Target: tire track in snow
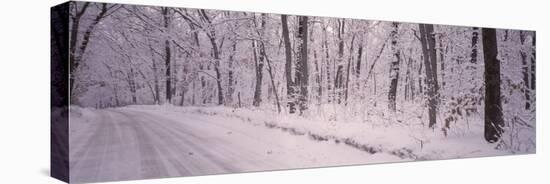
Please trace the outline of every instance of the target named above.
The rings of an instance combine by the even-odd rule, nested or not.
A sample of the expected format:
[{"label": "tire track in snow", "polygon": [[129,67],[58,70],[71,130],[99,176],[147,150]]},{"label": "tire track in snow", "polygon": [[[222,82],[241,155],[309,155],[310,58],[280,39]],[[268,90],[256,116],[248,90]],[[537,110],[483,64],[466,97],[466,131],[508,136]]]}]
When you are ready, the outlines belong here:
[{"label": "tire track in snow", "polygon": [[[213,145],[211,140],[194,134],[194,132],[199,132],[196,127],[190,127],[180,123],[169,119],[167,119],[151,113],[134,111],[134,112],[125,111],[121,113],[135,117],[140,116],[140,118],[148,121],[149,122],[163,122],[161,123],[155,123],[154,126],[150,126],[149,129],[155,131],[157,135],[171,135],[167,137],[175,138],[177,139],[170,139],[165,136],[164,140],[171,143],[173,149],[175,149],[182,153],[188,154],[191,149],[194,156],[193,159],[197,159],[196,157],[204,156],[205,158],[201,159],[201,163],[196,164],[197,168],[205,167],[216,168],[213,174],[218,173],[237,172],[241,169],[230,166],[232,160],[226,160],[222,158],[230,152],[226,148],[224,152],[220,152],[215,149],[205,149],[204,145]],[[187,150],[180,148],[180,145],[191,147]],[[208,124],[205,122],[197,121],[196,124]],[[196,172],[198,174],[205,172]],[[205,162],[210,163],[210,164],[203,163]],[[219,149],[221,147],[215,147]],[[212,174],[212,171],[208,172]],[[181,142],[174,141],[176,140]]]}]

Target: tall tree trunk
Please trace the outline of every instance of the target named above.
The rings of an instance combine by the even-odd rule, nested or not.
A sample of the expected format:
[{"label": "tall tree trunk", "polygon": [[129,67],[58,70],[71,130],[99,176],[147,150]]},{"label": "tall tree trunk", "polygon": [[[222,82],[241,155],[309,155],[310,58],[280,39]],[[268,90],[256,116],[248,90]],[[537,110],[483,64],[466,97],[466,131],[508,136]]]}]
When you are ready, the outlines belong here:
[{"label": "tall tree trunk", "polygon": [[338,104],[341,104],[342,100],[341,98],[342,94],[342,92],[341,91],[344,86],[343,77],[343,70],[344,70],[342,65],[338,65],[336,71],[336,73],[334,83],[335,97]]},{"label": "tall tree trunk", "polygon": [[[423,81],[425,81],[423,78],[424,75],[422,75],[422,70],[423,66],[422,61],[420,64],[419,62],[418,73],[418,87],[419,93],[417,94],[424,95],[425,92],[424,87],[422,84]],[[425,42],[421,42],[423,46],[424,43]],[[424,55],[424,50],[423,53]]]},{"label": "tall tree trunk", "polygon": [[326,79],[327,91],[326,89],[327,98],[327,102],[330,103],[332,102],[334,93],[331,93],[333,87],[332,86],[331,78],[330,61],[329,47],[328,43],[327,32],[326,28],[323,28],[324,36],[323,49],[325,53],[325,61]]},{"label": "tall tree trunk", "polygon": [[357,81],[356,84],[356,89],[359,90],[360,88],[360,82],[361,68],[362,59],[363,51],[363,42],[361,38],[361,41],[359,45],[357,56],[357,60],[355,68],[355,72],[356,76],[355,77]]},{"label": "tall tree trunk", "polygon": [[439,87],[443,89],[444,89],[445,85],[445,50],[447,49],[444,49],[442,37],[444,36],[440,35],[438,37],[438,49],[440,65],[441,78],[440,82],[441,84]]},{"label": "tall tree trunk", "polygon": [[132,104],[136,104],[137,102],[136,91],[135,74],[135,73],[133,69],[134,68],[130,68],[130,72],[128,74],[128,81],[129,87],[132,97]]},{"label": "tall tree trunk", "polygon": [[264,67],[263,61],[263,57],[261,53],[258,57],[257,50],[256,41],[252,41],[252,45],[253,55],[255,63],[255,85],[253,101],[253,106],[259,107],[258,106],[260,105],[261,101],[262,86],[263,70],[263,65]]},{"label": "tall tree trunk", "polygon": [[[318,58],[319,58],[317,49],[315,48],[311,48],[311,49],[313,52],[313,62],[315,71],[314,74],[314,78],[316,86],[316,93],[315,97],[317,104],[318,105],[322,104],[322,87],[323,87],[321,82],[322,78],[322,73],[319,64]],[[309,32],[309,42],[311,45],[315,45],[316,41],[315,43],[314,33],[315,29],[310,29]]]},{"label": "tall tree trunk", "polygon": [[220,51],[218,45],[216,41],[216,33],[213,27],[212,28],[212,23],[209,17],[204,9],[200,9],[199,12],[204,20],[209,25],[208,28],[209,29],[206,34],[211,44],[214,58],[214,68],[216,76],[217,91],[218,101],[218,105],[223,105],[224,101],[223,90],[222,85],[222,81],[220,69]]},{"label": "tall tree trunk", "polygon": [[295,105],[295,84],[292,77],[292,57],[291,52],[292,54],[292,49],[290,40],[288,24],[287,17],[287,15],[281,15],[282,27],[282,33],[285,50],[285,73],[287,89],[287,98],[289,110],[289,113],[295,113],[296,109]]},{"label": "tall tree trunk", "polygon": [[152,64],[153,75],[154,85],[154,99],[153,99],[155,104],[160,104],[160,90],[158,76],[158,67],[156,63],[156,61],[154,57],[154,50],[150,43],[149,42],[149,47],[151,52]]},{"label": "tall tree trunk", "polygon": [[497,142],[500,138],[503,131],[504,122],[502,117],[501,94],[500,87],[501,83],[500,74],[500,62],[497,57],[498,53],[496,30],[488,28],[482,28],[483,48],[485,67],[485,71],[484,75],[485,79],[485,121],[484,138],[490,143]]},{"label": "tall tree trunk", "polygon": [[[265,56],[265,58],[267,63],[269,76],[270,76],[273,93],[274,93],[277,107],[278,112],[280,113],[281,111],[281,107],[279,99],[279,97],[276,86],[274,80],[273,70],[271,64],[271,60],[270,62],[268,55],[267,57],[267,53]],[[264,50],[263,52],[265,53],[265,46],[263,45],[261,45],[262,48],[260,49]]]},{"label": "tall tree trunk", "polygon": [[344,70],[343,66],[344,54],[344,49],[345,45],[344,44],[345,24],[345,20],[343,19],[338,21],[338,60],[336,64],[336,72],[334,89],[335,91],[335,97],[339,105],[340,103],[341,105],[343,93],[342,95],[344,86],[343,75]]},{"label": "tall tree trunk", "polygon": [[528,110],[531,108],[530,91],[530,86],[529,88],[530,83],[529,78],[529,64],[527,61],[527,54],[525,50],[524,51],[525,45],[525,41],[527,36],[525,31],[520,31],[519,33],[520,38],[520,42],[522,46],[519,51],[521,59],[522,65],[522,71],[524,88],[523,89],[525,100],[525,109]]},{"label": "tall tree trunk", "polygon": [[165,37],[165,59],[165,67],[166,95],[166,103],[171,103],[172,96],[171,75],[171,51],[169,38],[168,34],[170,34],[169,29],[170,20],[169,19],[169,8],[168,8],[163,7],[162,10],[163,17],[164,27],[163,33],[166,34]]},{"label": "tall tree trunk", "polygon": [[352,62],[353,61],[354,43],[356,35],[354,34],[350,43],[349,57],[348,60],[346,72],[346,82],[344,88],[344,102],[346,106],[348,102],[349,86],[350,78]]},{"label": "tall tree trunk", "polygon": [[437,68],[436,53],[434,31],[434,26],[429,24],[419,24],[419,30],[421,35],[421,39],[424,63],[426,74],[426,81],[428,97],[429,119],[429,128],[435,128],[436,122],[436,118],[438,98]]},{"label": "tall tree trunk", "polygon": [[478,52],[478,48],[479,32],[479,28],[475,27],[473,27],[472,30],[471,48],[472,48],[470,57],[470,61],[472,64],[476,64],[477,62]]},{"label": "tall tree trunk", "polygon": [[296,58],[296,78],[295,82],[299,90],[299,96],[297,102],[299,105],[300,114],[303,114],[308,108],[308,91],[309,83],[308,85],[309,80],[308,61],[308,16],[299,16],[298,30],[297,39],[298,39],[297,46],[298,51]]},{"label": "tall tree trunk", "polygon": [[113,87],[115,99],[115,104],[116,106],[114,107],[118,107],[120,106],[120,102],[118,92],[118,86],[116,85]]},{"label": "tall tree trunk", "polygon": [[395,23],[392,23],[393,30],[392,30],[390,35],[391,39],[391,49],[393,57],[390,66],[389,76],[390,80],[390,85],[388,95],[388,107],[390,111],[395,112],[396,110],[396,98],[399,75],[399,66],[401,58],[400,54],[400,50],[398,44],[398,33],[399,23],[393,22]]},{"label": "tall tree trunk", "polygon": [[[315,49],[313,49],[314,62],[315,72],[315,78],[317,95],[316,96],[317,103],[320,104],[322,103],[322,95],[323,97],[322,88],[322,69],[320,69],[318,58],[317,50]],[[314,34],[309,34],[312,35],[313,35]],[[313,41],[314,40],[310,41],[313,42]],[[312,37],[314,36],[310,36]]]},{"label": "tall tree trunk", "polygon": [[[258,107],[262,101],[262,83],[263,75],[264,59],[266,55],[265,50],[266,49],[261,49],[261,48],[265,48],[263,42],[259,43],[260,50],[257,45],[258,45],[256,41],[252,41],[253,50],[255,59],[255,66],[256,82],[253,101],[253,106],[254,106]],[[261,31],[258,31],[258,36],[263,39],[264,33],[263,35],[266,23],[266,15],[262,13],[261,20]],[[256,51],[259,50],[259,54],[259,56],[256,56]],[[253,29],[257,29],[256,25]]]},{"label": "tall tree trunk", "polygon": [[[536,87],[536,51],[536,32],[533,32],[532,39],[532,48],[531,65],[531,86],[530,84],[531,90],[533,90],[534,91]],[[536,97],[535,95],[534,98]]]},{"label": "tall tree trunk", "polygon": [[196,82],[194,79],[192,82],[192,88],[193,92],[192,90],[193,93],[191,101],[191,105],[193,105],[193,107],[196,103],[196,94],[195,96],[196,90]]},{"label": "tall tree trunk", "polygon": [[[190,28],[193,33],[193,42],[196,47],[199,51],[201,50],[201,46],[200,43],[196,26],[192,25],[194,24],[189,23]],[[201,83],[203,82],[203,78],[202,77],[195,77],[192,82],[192,89],[193,93],[191,101],[191,105],[193,105],[193,107],[196,103],[196,92],[197,94],[196,86],[197,78],[199,78],[199,79]],[[199,57],[202,57],[202,53],[200,52],[196,53]],[[202,70],[202,67],[198,67],[201,68]]]},{"label": "tall tree trunk", "polygon": [[234,87],[234,70],[233,65],[234,61],[234,57],[236,53],[236,47],[237,43],[235,40],[232,45],[232,51],[229,57],[228,64],[228,92],[226,96],[226,105],[231,105],[233,102],[233,95],[235,90]]},{"label": "tall tree trunk", "polygon": [[409,75],[410,96],[410,100],[414,100],[416,92],[415,81],[413,78],[414,74],[413,75],[413,71],[415,67],[414,63],[416,63],[417,62],[410,57],[409,58],[409,62],[411,66],[411,71]]},{"label": "tall tree trunk", "polygon": [[242,107],[241,102],[241,95],[239,94],[241,94],[239,91],[237,95],[238,99],[238,107],[241,108]]},{"label": "tall tree trunk", "polygon": [[211,42],[213,45],[214,51],[215,65],[214,67],[216,75],[217,92],[218,96],[218,105],[223,105],[224,101],[223,94],[223,89],[221,83],[222,82],[221,75],[219,67],[220,67],[220,59],[219,52],[217,48],[217,43],[216,45],[214,40],[213,42],[213,38],[211,38]]},{"label": "tall tree trunk", "polygon": [[404,94],[405,100],[411,100],[413,91],[412,93],[413,88],[411,84],[412,84],[411,81],[411,72],[412,58],[409,56],[408,60],[406,62],[406,66],[407,66],[406,70],[405,79],[405,87]]}]

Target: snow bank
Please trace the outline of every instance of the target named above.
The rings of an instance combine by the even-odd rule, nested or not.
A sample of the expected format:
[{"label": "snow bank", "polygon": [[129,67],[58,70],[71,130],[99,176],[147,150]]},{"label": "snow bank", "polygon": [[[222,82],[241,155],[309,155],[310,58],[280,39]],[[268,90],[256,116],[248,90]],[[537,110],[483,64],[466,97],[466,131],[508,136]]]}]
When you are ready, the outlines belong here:
[{"label": "snow bank", "polygon": [[375,123],[371,123],[360,121],[323,121],[322,118],[311,117],[305,118],[300,116],[274,113],[257,109],[250,109],[223,107],[214,106],[210,107],[145,106],[130,106],[124,108],[133,108],[184,113],[189,113],[225,117],[229,120],[238,119],[242,122],[249,123],[256,125],[261,125],[267,128],[275,129],[299,136],[307,136],[312,139],[319,141],[331,141],[338,144],[342,144],[371,153],[376,153],[385,152],[399,157],[404,159],[415,160],[422,160],[445,159],[487,156],[507,155],[512,154],[508,151],[495,149],[496,145],[485,142],[482,132],[473,130],[483,130],[483,127],[471,127],[471,131],[468,133],[444,135],[438,131],[433,130],[420,125],[414,126],[397,123],[385,126],[381,126]]}]

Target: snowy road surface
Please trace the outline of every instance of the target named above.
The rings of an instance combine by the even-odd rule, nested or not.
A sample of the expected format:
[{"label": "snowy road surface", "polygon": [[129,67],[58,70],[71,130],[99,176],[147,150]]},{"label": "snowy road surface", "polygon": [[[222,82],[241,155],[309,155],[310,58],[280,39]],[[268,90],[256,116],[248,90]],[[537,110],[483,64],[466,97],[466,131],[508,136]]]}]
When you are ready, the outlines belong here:
[{"label": "snowy road surface", "polygon": [[298,136],[267,128],[263,126],[242,122],[236,119],[188,113],[179,113],[131,108],[120,108],[116,109],[94,110],[84,118],[71,113],[70,136],[70,170],[71,182],[90,182],[168,177],[257,171],[358,164],[396,161],[400,158],[384,153],[370,154],[341,144],[314,141],[304,136]]}]

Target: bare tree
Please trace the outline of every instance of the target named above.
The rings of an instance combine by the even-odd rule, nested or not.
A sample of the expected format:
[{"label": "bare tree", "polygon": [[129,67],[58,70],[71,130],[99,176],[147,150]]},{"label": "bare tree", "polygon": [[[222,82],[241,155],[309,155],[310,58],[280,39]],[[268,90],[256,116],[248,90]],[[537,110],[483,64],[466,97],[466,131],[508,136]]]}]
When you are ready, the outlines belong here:
[{"label": "bare tree", "polygon": [[344,50],[345,44],[344,40],[345,30],[345,19],[340,19],[336,22],[338,22],[338,57],[336,63],[336,74],[334,82],[335,97],[339,105],[342,101],[342,98],[343,94],[342,94],[344,87],[344,79],[343,75],[344,69],[343,63],[344,65]]},{"label": "bare tree", "polygon": [[207,30],[206,34],[210,42],[212,47],[212,51],[214,58],[214,68],[217,87],[218,101],[218,105],[223,105],[224,101],[223,90],[222,85],[222,81],[220,69],[220,52],[221,54],[220,48],[216,40],[217,39],[215,30],[211,19],[203,8],[199,12],[199,13],[202,18],[207,25],[206,28],[202,28]]},{"label": "bare tree", "polygon": [[423,55],[426,74],[426,81],[428,97],[429,119],[429,127],[434,128],[437,122],[436,118],[438,98],[437,68],[436,53],[435,43],[434,26],[430,24],[419,24],[419,29]]},{"label": "bare tree", "polygon": [[[262,100],[261,98],[262,90],[263,69],[264,65],[265,56],[266,56],[264,43],[263,42],[259,42],[260,48],[259,50],[257,44],[256,40],[253,40],[252,43],[253,50],[255,63],[255,70],[256,80],[254,94],[253,102],[253,106],[259,106]],[[263,38],[265,30],[266,22],[266,14],[262,14],[261,16],[260,31],[257,30],[255,16],[253,22],[255,26],[254,27],[257,31],[258,37]],[[257,56],[257,51],[259,51],[259,56]]]},{"label": "bare tree", "polygon": [[161,9],[163,20],[163,24],[164,28],[163,32],[165,35],[165,50],[164,54],[165,58],[165,66],[166,96],[166,103],[171,103],[172,95],[172,83],[171,62],[171,51],[169,34],[170,18],[170,9],[166,7],[162,7]]},{"label": "bare tree", "polygon": [[484,136],[487,141],[491,143],[497,142],[500,138],[503,131],[504,122],[502,117],[501,94],[500,88],[501,84],[500,73],[500,62],[497,57],[498,53],[496,30],[488,28],[482,28],[483,48],[485,67],[485,71],[484,75],[485,79],[485,123]]},{"label": "bare tree", "polygon": [[226,96],[226,105],[233,103],[233,95],[235,91],[234,82],[235,84],[234,75],[234,59],[237,49],[237,42],[235,41],[234,40],[231,46],[231,53],[228,60],[228,88],[228,92]]},{"label": "bare tree", "polygon": [[[536,73],[535,75],[536,69],[536,34],[537,33],[533,32],[531,43],[532,56],[531,57],[531,86],[530,84],[531,90],[535,90],[536,88]],[[533,98],[535,98],[534,96]]]},{"label": "bare tree", "polygon": [[289,33],[288,20],[287,15],[281,15],[282,27],[282,35],[284,44],[285,52],[285,72],[287,91],[287,102],[289,109],[289,113],[295,113],[296,109],[295,96],[296,96],[295,91],[295,83],[292,77],[292,50]]},{"label": "bare tree", "polygon": [[472,48],[470,57],[470,61],[472,64],[476,64],[477,63],[478,51],[479,29],[480,28],[474,27],[473,26],[472,30],[471,48]]},{"label": "bare tree", "polygon": [[529,88],[530,83],[529,78],[530,77],[529,72],[529,64],[527,60],[528,55],[526,51],[525,50],[525,42],[527,37],[527,33],[524,31],[520,31],[519,33],[520,41],[522,48],[518,50],[521,58],[522,69],[523,81],[524,86],[523,91],[525,99],[525,109],[528,110],[531,108],[530,91],[530,86]]},{"label": "bare tree", "polygon": [[398,44],[398,40],[399,36],[398,35],[399,23],[393,22],[392,25],[392,30],[390,34],[391,42],[392,60],[390,66],[389,76],[390,80],[390,85],[388,95],[388,104],[389,108],[392,112],[396,110],[396,97],[398,84],[400,60],[401,60],[400,51]]},{"label": "bare tree", "polygon": [[[100,21],[107,16],[107,11],[116,5],[109,6],[105,3],[101,3],[101,8],[99,13],[95,17],[92,22],[85,30],[81,40],[78,33],[82,17],[83,17],[87,10],[90,5],[90,2],[85,2],[79,11],[77,2],[73,4],[74,13],[71,13],[72,27],[71,29],[69,51],[70,78],[70,90],[72,91],[74,88],[74,81],[75,77],[74,75],[77,69],[81,62],[83,56],[87,48],[92,34],[95,28]],[[78,39],[80,42],[78,46],[77,45]]]},{"label": "bare tree", "polygon": [[299,90],[299,95],[297,101],[299,105],[300,114],[301,114],[308,109],[308,89],[309,85],[308,83],[309,79],[308,60],[308,16],[298,16],[299,24],[298,22],[297,46],[298,50],[296,58],[297,62],[296,63],[296,77],[295,81],[297,86]]}]

